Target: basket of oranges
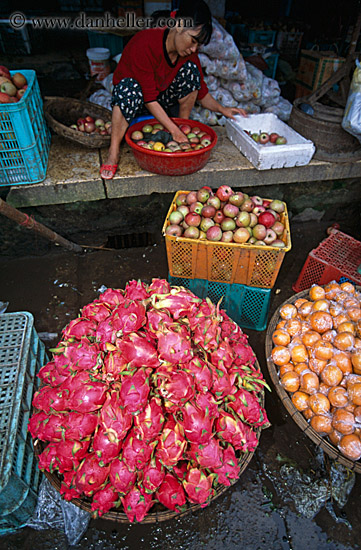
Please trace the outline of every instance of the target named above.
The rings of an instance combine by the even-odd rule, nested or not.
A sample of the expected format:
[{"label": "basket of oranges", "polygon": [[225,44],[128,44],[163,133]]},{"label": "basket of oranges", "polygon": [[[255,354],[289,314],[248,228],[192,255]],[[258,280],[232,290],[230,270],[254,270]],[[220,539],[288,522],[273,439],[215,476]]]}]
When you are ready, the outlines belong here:
[{"label": "basket of oranges", "polygon": [[356,472],[361,473],[361,289],[348,282],[339,283],[333,281],[324,286],[316,285],[291,297],[276,310],[269,324],[266,337],[266,353],[268,370],[280,399],[293,419],[314,443],[319,446],[330,456]]}]

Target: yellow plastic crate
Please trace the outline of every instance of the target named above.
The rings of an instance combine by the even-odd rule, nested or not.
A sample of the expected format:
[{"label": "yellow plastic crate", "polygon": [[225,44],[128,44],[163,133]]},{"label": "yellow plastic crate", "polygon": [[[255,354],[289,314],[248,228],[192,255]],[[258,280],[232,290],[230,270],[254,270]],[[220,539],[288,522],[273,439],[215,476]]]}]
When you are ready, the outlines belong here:
[{"label": "yellow plastic crate", "polygon": [[178,277],[194,279],[205,279],[211,281],[224,283],[239,284],[263,288],[273,288],[286,252],[291,249],[291,240],[287,206],[280,220],[285,226],[285,231],[282,240],[286,243],[284,248],[246,244],[216,242],[165,235],[166,228],[170,225],[169,218],[170,214],[177,209],[176,200],[181,193],[189,193],[180,189],[175,195],[166,217],[162,230],[165,239],[169,272],[172,277]]}]

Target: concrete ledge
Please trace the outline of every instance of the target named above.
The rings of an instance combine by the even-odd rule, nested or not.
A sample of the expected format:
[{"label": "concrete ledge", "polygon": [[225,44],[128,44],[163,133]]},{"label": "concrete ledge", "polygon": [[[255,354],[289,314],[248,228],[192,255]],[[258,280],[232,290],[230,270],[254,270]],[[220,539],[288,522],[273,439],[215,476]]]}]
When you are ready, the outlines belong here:
[{"label": "concrete ledge", "polygon": [[228,139],[224,128],[216,127],[219,141],[206,166],[200,171],[188,176],[173,177],[156,175],[140,169],[128,145],[124,144],[121,149],[121,157],[117,173],[113,180],[103,181],[99,176],[99,166],[106,159],[107,149],[91,150],[53,135],[47,175],[44,182],[31,185],[15,186],[10,189],[7,199],[10,204],[19,207],[35,206],[66,203],[80,201],[91,201],[145,195],[153,193],[171,193],[181,189],[198,189],[204,184],[214,188],[224,184],[243,189],[253,187],[320,181],[341,180],[361,177],[361,160],[341,163],[334,163],[312,160],[307,166],[257,171],[253,166]]}]

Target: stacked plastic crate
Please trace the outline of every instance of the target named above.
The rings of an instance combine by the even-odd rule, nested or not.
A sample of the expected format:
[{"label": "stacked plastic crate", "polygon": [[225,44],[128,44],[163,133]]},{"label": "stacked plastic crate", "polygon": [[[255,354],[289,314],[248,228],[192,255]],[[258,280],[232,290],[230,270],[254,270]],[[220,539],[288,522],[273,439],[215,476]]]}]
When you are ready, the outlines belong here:
[{"label": "stacked plastic crate", "polygon": [[[0,186],[6,186],[41,182],[45,179],[48,162],[51,136],[44,117],[43,102],[35,71],[31,70],[21,70],[27,81],[27,89],[25,95],[16,103],[1,103],[0,108]],[[18,71],[10,71],[11,75]]]},{"label": "stacked plastic crate", "polygon": [[31,435],[27,431],[28,422],[31,412],[31,407],[34,390],[38,387],[39,379],[35,376],[43,364],[48,361],[44,345],[39,339],[34,327],[33,316],[27,312],[0,314],[0,535],[8,534],[25,525],[33,513],[37,503],[37,494],[41,478],[34,452]]},{"label": "stacked plastic crate", "polygon": [[285,226],[283,238],[285,244],[284,248],[243,244],[210,241],[171,236],[166,234],[166,229],[169,224],[169,215],[177,208],[176,200],[179,195],[189,191],[178,191],[173,200],[163,226],[163,233],[165,237],[170,283],[174,285],[184,286],[202,298],[209,297],[215,304],[223,297],[221,306],[234,321],[241,327],[260,331],[266,330],[271,293],[286,252],[291,249],[291,240],[287,209],[282,213],[281,221]]}]

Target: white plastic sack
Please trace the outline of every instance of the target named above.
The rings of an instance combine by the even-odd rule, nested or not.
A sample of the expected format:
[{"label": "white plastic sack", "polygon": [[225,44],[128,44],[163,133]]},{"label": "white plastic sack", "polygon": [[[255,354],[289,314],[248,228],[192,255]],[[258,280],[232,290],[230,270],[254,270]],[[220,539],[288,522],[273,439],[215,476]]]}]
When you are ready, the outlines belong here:
[{"label": "white plastic sack", "polygon": [[219,86],[219,79],[215,76],[213,75],[209,75],[204,77],[204,80],[210,92],[217,90]]},{"label": "white plastic sack", "polygon": [[227,107],[235,107],[237,106],[237,102],[229,91],[221,87],[219,87],[212,95],[222,106]]},{"label": "white plastic sack", "polygon": [[210,42],[206,45],[202,45],[199,52],[206,54],[208,57],[236,62],[239,59],[240,55],[239,51],[234,42],[233,38],[222,26],[215,18],[212,18],[212,24],[213,28]]},{"label": "white plastic sack", "polygon": [[355,137],[361,142],[361,65],[358,59],[356,61],[356,68],[354,71],[349,93],[342,122],[342,128]]},{"label": "white plastic sack", "polygon": [[101,85],[110,93],[112,93],[113,89],[113,72],[106,77],[106,78],[101,81]]},{"label": "white plastic sack", "polygon": [[273,113],[281,119],[282,121],[287,122],[289,119],[291,114],[292,108],[292,104],[287,100],[280,96],[277,104],[270,106],[267,107],[262,110],[262,112],[267,113]]},{"label": "white plastic sack", "polygon": [[93,93],[87,100],[91,102],[102,106],[110,110],[112,110],[111,103],[112,94],[108,92],[108,91],[104,89],[105,90],[99,90]]}]

